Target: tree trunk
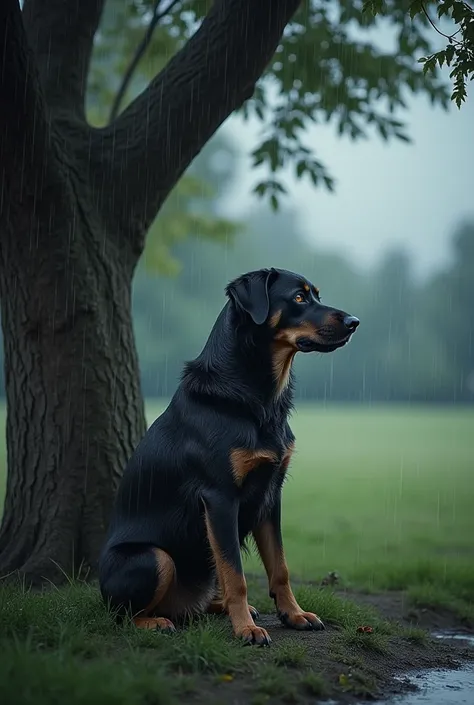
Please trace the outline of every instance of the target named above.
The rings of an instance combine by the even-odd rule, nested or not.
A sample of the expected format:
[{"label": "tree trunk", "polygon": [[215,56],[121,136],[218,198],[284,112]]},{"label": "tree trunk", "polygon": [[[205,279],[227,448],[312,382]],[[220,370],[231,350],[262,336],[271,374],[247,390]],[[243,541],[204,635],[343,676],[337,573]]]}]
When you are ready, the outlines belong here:
[{"label": "tree trunk", "polygon": [[23,198],[11,211],[0,232],[0,290],[5,351],[7,410],[8,481],[0,546],[0,576],[18,569],[32,583],[46,579],[58,582],[62,576],[84,574],[94,569],[105,533],[116,487],[127,460],[145,430],[144,412],[140,389],[137,356],[133,337],[131,314],[131,283],[136,257],[113,244],[92,211],[87,187],[68,169],[48,192],[42,204]]},{"label": "tree trunk", "polygon": [[131,314],[131,287],[134,270],[142,251],[147,230],[178,178],[226,117],[247,98],[279,43],[284,27],[300,4],[301,0],[215,0],[205,20],[190,40],[115,122],[102,130],[92,129],[86,122],[84,104],[90,54],[105,0],[25,0],[22,14],[17,0],[0,0],[0,295],[5,352],[8,478],[4,513],[0,534],[0,576],[17,571],[30,583],[61,582],[65,576],[93,575],[108,523],[116,489],[125,464],[146,428]]}]

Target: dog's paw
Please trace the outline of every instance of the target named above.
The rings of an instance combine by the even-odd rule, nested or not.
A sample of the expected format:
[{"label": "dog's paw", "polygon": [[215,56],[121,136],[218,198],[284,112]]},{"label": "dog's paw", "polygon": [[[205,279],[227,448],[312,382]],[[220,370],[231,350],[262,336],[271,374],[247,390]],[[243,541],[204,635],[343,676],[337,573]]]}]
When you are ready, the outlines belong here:
[{"label": "dog's paw", "polygon": [[279,612],[278,616],[283,625],[289,628],[300,630],[324,630],[325,627],[322,621],[316,614],[302,611],[295,611],[293,612]]},{"label": "dog's paw", "polygon": [[147,617],[143,618],[135,618],[134,622],[137,627],[143,629],[149,629],[167,633],[174,633],[176,629],[173,623],[168,619],[160,617]]},{"label": "dog's paw", "polygon": [[252,625],[248,625],[236,632],[236,636],[245,642],[245,644],[252,645],[269,646],[271,642],[271,638],[265,629]]}]

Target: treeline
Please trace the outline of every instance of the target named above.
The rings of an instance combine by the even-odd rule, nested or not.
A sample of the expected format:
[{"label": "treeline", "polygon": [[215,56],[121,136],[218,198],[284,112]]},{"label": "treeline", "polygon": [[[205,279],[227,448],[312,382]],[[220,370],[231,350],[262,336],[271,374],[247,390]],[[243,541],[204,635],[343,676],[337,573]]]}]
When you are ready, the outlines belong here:
[{"label": "treeline", "polygon": [[343,256],[315,250],[299,236],[296,219],[292,213],[273,214],[263,208],[248,216],[246,231],[235,238],[234,244],[217,244],[194,237],[173,248],[183,270],[174,278],[147,272],[142,264],[136,275],[134,287],[134,324],[141,365],[143,392],[146,397],[167,397],[174,392],[184,362],[199,353],[224,302],[224,287],[231,278],[247,270],[268,266],[282,267],[303,273],[320,287],[323,301],[347,309],[361,319],[361,325],[351,344],[331,355],[298,355],[296,362],[298,397],[303,399],[371,401],[473,402],[474,393],[474,222],[461,225],[453,234],[453,256],[444,269],[421,284],[413,277],[408,256],[402,251],[389,253],[378,267],[368,273],[355,270]]},{"label": "treeline", "polygon": [[233,246],[223,246],[195,239],[184,244],[177,253],[183,264],[182,273],[174,279],[158,278],[139,271],[136,278],[134,296],[135,328],[142,369],[143,390],[146,396],[169,396],[177,384],[183,363],[199,353],[224,302],[224,287],[231,278],[247,270],[267,266],[282,267],[303,273],[320,287],[323,301],[349,310],[361,319],[360,329],[350,345],[332,355],[299,355],[296,362],[298,398],[323,400],[461,402],[474,401],[474,317],[471,312],[474,301],[474,224],[463,224],[453,235],[453,258],[448,266],[421,284],[413,277],[408,256],[403,251],[392,252],[370,273],[354,270],[342,256],[312,249],[298,234],[296,219],[289,213],[274,216],[264,209],[248,217],[248,231],[237,237]]}]

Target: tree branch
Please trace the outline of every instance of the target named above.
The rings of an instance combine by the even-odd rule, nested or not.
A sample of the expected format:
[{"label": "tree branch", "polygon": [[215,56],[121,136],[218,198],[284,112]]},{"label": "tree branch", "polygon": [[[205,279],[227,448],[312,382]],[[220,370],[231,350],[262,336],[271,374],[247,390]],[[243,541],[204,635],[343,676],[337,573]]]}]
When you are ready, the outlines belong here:
[{"label": "tree branch", "polygon": [[25,0],[23,12],[24,23],[29,43],[35,54],[45,95],[51,108],[62,107],[70,110],[84,118],[85,110],[85,96],[89,66],[94,37],[100,21],[105,0]]},{"label": "tree branch", "polygon": [[[47,115],[47,110],[41,90],[35,60],[26,38],[18,0],[0,0],[0,49],[1,55],[0,90],[0,193],[5,197],[3,186],[10,187],[12,178],[24,187],[28,184],[32,170],[36,181],[47,166],[47,157],[49,153],[50,126]],[[21,197],[21,190],[16,192],[16,198]],[[0,207],[3,198],[0,194]]]},{"label": "tree branch", "polygon": [[112,123],[117,117],[123,99],[131,79],[140,61],[151,41],[155,28],[163,17],[165,17],[180,0],[171,0],[166,8],[162,12],[158,12],[161,0],[155,0],[153,14],[142,40],[137,48],[135,53],[123,77],[121,84],[114,100],[110,114],[109,123]]},{"label": "tree branch", "polygon": [[101,191],[108,181],[113,200],[105,208],[119,217],[121,223],[131,234],[137,247],[142,247],[145,233],[166,197],[189,164],[229,114],[252,95],[255,84],[273,55],[286,25],[300,5],[300,0],[215,0],[214,5],[198,30],[182,49],[173,57],[165,68],[119,117],[113,124],[94,136],[98,140],[97,151],[108,150],[111,161],[107,172],[102,171],[103,185],[97,184]]}]

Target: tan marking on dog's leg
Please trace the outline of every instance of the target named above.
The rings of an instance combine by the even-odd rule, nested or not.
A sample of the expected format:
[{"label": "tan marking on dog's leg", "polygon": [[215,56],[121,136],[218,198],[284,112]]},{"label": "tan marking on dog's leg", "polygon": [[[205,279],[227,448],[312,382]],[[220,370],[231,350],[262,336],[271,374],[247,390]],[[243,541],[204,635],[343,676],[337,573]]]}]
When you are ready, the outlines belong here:
[{"label": "tan marking on dog's leg", "polygon": [[247,599],[247,588],[244,575],[237,572],[223,557],[218,543],[214,535],[207,511],[205,517],[208,537],[215,562],[223,597],[223,608],[230,618],[235,635],[247,642],[263,645],[270,643],[270,638],[266,630],[256,626],[251,616]]},{"label": "tan marking on dog's leg", "polygon": [[289,573],[284,553],[283,547],[278,545],[273,525],[269,521],[261,524],[254,532],[256,544],[267,574],[270,592],[274,598],[278,614],[282,622],[287,626],[297,629],[323,629],[324,625],[317,615],[302,610],[295,598],[289,581]]},{"label": "tan marking on dog's leg", "polygon": [[132,619],[135,625],[140,628],[169,630],[174,632],[175,628],[171,621],[162,617],[153,617],[154,613],[158,610],[161,603],[174,583],[176,574],[174,562],[167,552],[157,548],[153,548],[157,570],[157,586],[152,600],[148,606]]}]

